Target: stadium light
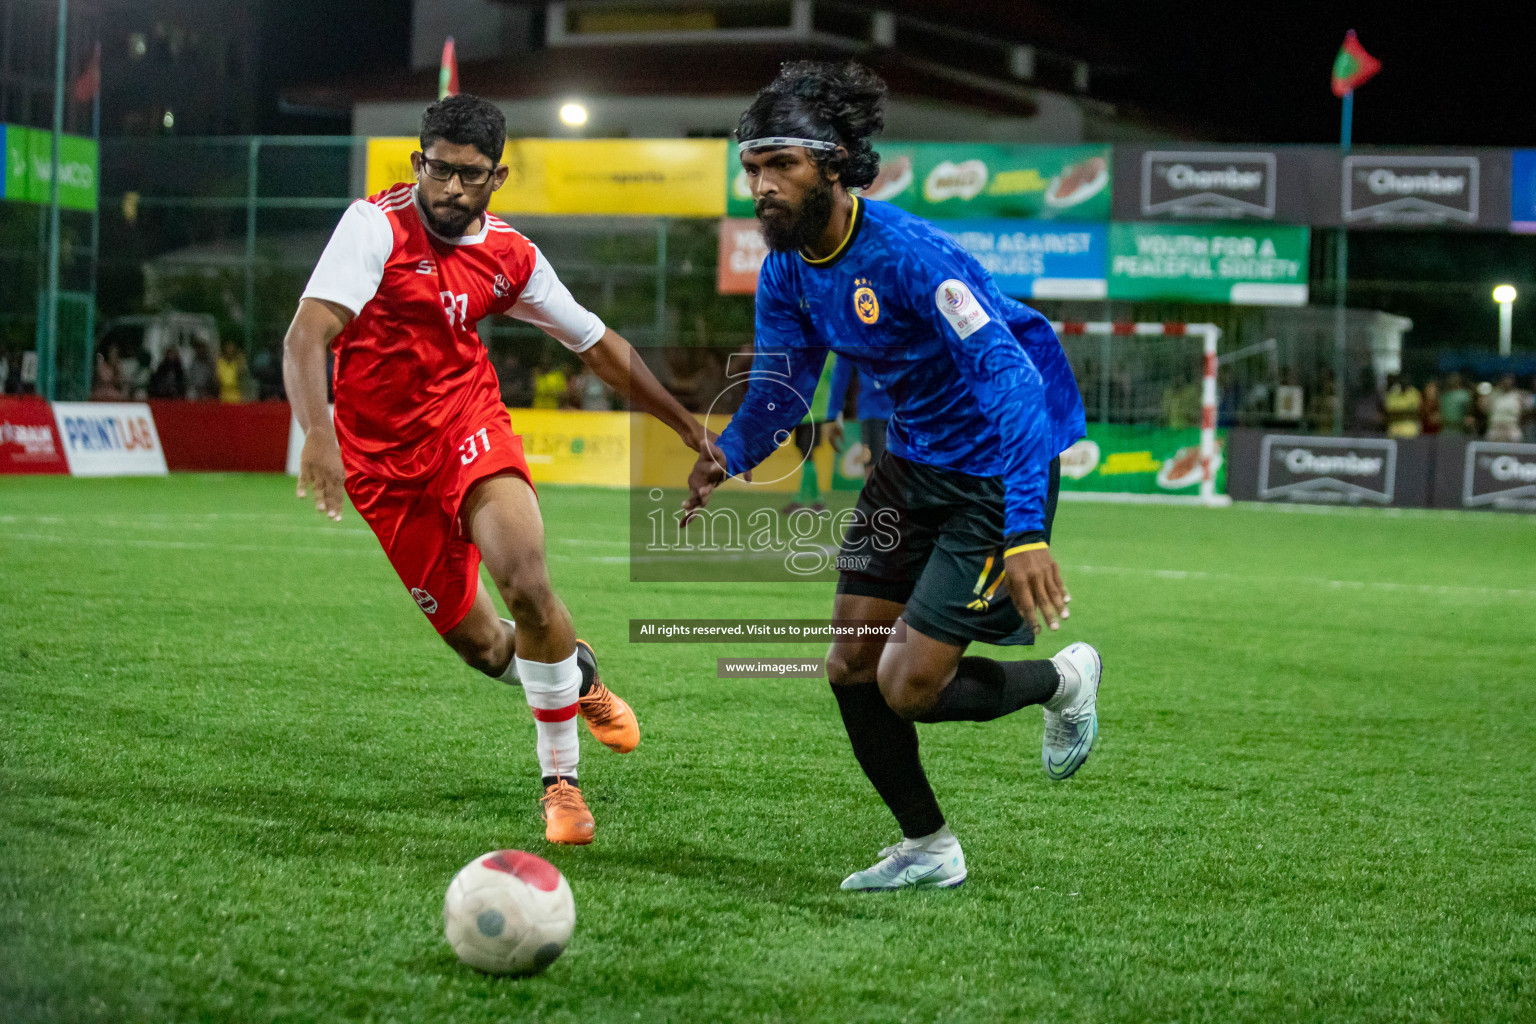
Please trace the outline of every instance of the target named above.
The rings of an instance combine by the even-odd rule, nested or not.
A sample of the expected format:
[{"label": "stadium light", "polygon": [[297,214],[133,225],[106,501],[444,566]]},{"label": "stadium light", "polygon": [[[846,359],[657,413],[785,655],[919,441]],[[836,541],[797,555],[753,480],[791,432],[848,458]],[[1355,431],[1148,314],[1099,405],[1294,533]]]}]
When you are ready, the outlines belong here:
[{"label": "stadium light", "polygon": [[583,104],[576,102],[567,102],[560,107],[559,114],[561,121],[569,127],[579,127],[586,124],[588,119],[588,110]]},{"label": "stadium light", "polygon": [[1507,284],[1501,284],[1492,291],[1493,298],[1500,306],[1499,353],[1501,357],[1510,356],[1512,349],[1512,306],[1517,296],[1516,288]]}]

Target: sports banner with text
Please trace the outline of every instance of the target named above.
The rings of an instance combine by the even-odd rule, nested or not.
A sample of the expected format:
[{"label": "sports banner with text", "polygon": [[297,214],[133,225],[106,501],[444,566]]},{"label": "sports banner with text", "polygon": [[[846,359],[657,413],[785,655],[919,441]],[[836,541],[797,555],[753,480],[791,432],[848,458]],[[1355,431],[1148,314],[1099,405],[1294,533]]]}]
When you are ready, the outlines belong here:
[{"label": "sports banner with text", "polygon": [[1107,296],[1106,270],[1108,234],[1105,224],[1042,223],[994,220],[943,221],[938,225],[953,237],[989,272],[1003,293],[1020,298],[1051,299],[1101,299]]},{"label": "sports banner with text", "polygon": [[146,403],[53,403],[52,408],[71,476],[123,476],[166,475],[167,466],[150,408]]},{"label": "sports banner with text", "polygon": [[[728,145],[724,140],[698,139],[509,139],[502,160],[510,169],[506,184],[492,196],[489,209],[497,214],[719,217],[725,213],[723,163]],[[409,155],[419,148],[419,139],[402,137],[374,137],[367,144],[366,185],[369,195],[413,178]]]},{"label": "sports banner with text", "polygon": [[1305,306],[1308,297],[1309,231],[1307,227],[1257,224],[1206,225],[1179,225],[1155,223],[1114,223],[1109,228],[1109,298],[1128,300],[1171,300],[1248,305]]},{"label": "sports banner with text", "polygon": [[[50,132],[18,125],[0,124],[0,152],[3,156],[4,169],[0,176],[0,198],[42,204],[49,203],[52,162],[52,138]],[[60,164],[59,197],[61,208],[86,211],[95,210],[98,198],[98,145],[93,139],[65,134],[60,138]]]},{"label": "sports banner with text", "polygon": [[[1110,215],[1111,147],[1101,145],[1063,146],[920,142],[877,145],[881,159],[879,176],[862,194],[867,198],[887,201],[928,219],[1003,218],[1084,221],[1107,221]],[[734,145],[728,150],[729,217],[751,217],[754,213],[750,191]]]},{"label": "sports banner with text", "polygon": [[[1146,428],[1124,425],[1088,423],[1086,436],[1061,455],[1061,490],[1070,491],[1198,496],[1202,478],[1199,429]],[[1217,493],[1225,493],[1224,432],[1219,431],[1213,469]]]},{"label": "sports banner with text", "polygon": [[0,398],[0,474],[66,474],[69,470],[52,411],[47,402],[38,398]]}]

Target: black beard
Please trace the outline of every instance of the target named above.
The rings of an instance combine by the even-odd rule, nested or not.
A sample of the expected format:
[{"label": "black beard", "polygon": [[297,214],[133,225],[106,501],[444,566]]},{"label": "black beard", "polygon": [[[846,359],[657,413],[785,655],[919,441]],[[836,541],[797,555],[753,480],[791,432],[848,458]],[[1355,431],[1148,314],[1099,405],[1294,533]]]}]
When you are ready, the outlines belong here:
[{"label": "black beard", "polygon": [[483,215],[488,203],[469,211],[455,209],[451,214],[444,216],[428,206],[424,198],[419,198],[418,206],[428,227],[434,232],[442,237],[455,239],[463,236],[470,224]]},{"label": "black beard", "polygon": [[[804,249],[819,238],[829,222],[833,208],[833,192],[831,184],[823,182],[807,191],[797,211],[780,202],[761,199],[755,207],[764,239],[770,249],[776,251],[796,251]],[[777,216],[772,221],[762,216],[767,209],[788,211],[786,215]]]}]

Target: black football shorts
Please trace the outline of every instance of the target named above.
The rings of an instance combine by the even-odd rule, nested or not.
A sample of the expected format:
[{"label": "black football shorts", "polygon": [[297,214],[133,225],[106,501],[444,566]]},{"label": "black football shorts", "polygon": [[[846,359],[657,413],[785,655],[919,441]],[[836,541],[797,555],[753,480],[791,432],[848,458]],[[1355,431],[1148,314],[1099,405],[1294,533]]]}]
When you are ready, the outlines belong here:
[{"label": "black football shorts", "polygon": [[[902,617],[919,632],[949,644],[962,645],[975,641],[1001,645],[1028,645],[1034,642],[1033,631],[1014,606],[1003,578],[1004,523],[1004,486],[1002,477],[981,477],[925,466],[886,451],[869,473],[841,548],[838,593],[880,598],[907,605]],[[1049,542],[1059,491],[1060,459],[1051,460],[1043,533]]]}]

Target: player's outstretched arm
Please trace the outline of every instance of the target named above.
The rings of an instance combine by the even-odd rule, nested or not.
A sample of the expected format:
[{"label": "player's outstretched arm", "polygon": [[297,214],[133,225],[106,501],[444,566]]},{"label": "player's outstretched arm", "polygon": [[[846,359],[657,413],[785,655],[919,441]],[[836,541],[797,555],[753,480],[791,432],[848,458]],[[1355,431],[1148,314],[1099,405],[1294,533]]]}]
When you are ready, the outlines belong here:
[{"label": "player's outstretched arm", "polygon": [[652,415],[675,431],[685,444],[699,452],[710,439],[705,429],[660,383],[626,339],[610,328],[606,328],[600,341],[579,353],[579,358],[611,388],[629,401],[634,408]]},{"label": "player's outstretched arm", "polygon": [[319,299],[302,299],[284,340],[283,359],[284,384],[296,417],[306,436],[300,459],[297,495],[302,498],[313,492],[317,510],[336,520],[340,519],[343,502],[344,469],[334,428],[328,409],[325,350],[352,318],[352,313],[345,306]]}]

